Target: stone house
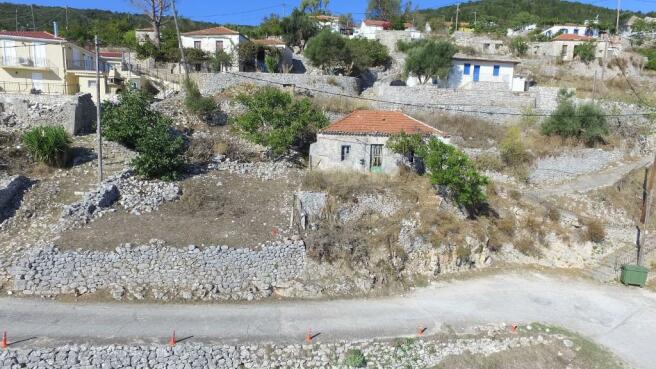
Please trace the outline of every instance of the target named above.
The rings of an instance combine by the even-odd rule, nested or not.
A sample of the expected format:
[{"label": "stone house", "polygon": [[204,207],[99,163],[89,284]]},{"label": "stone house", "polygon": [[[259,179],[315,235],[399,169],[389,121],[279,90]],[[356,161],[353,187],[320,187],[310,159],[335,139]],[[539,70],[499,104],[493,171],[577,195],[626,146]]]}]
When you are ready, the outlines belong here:
[{"label": "stone house", "polygon": [[[569,34],[561,34],[554,38],[549,42],[544,42],[532,43],[529,49],[529,54],[542,57],[548,57],[565,61],[571,61],[575,59],[575,55],[574,50],[576,46],[586,43],[591,42],[595,43],[595,58],[603,58],[606,53],[608,57],[619,56],[622,50],[621,41],[610,38],[605,34],[598,38]],[[606,40],[609,43],[606,45]]]},{"label": "stone house", "polygon": [[[234,61],[229,69],[231,71],[240,71],[241,67],[237,61],[237,48],[240,43],[248,42],[248,38],[237,31],[221,26],[209,28],[184,33],[180,36],[183,48],[192,48],[199,49],[211,55],[215,54],[218,51],[224,51],[228,54],[233,55]],[[200,72],[201,65],[197,64],[193,67]]]},{"label": "stone house", "polygon": [[[34,93],[58,95],[73,95],[79,93],[90,93],[95,99],[96,91],[96,57],[95,53],[85,49],[57,35],[42,31],[0,31],[0,92]],[[106,82],[107,66],[101,58],[101,98],[105,97],[109,91]]]},{"label": "stone house", "polygon": [[452,69],[448,77],[447,84],[449,88],[458,89],[492,89],[516,91],[525,91],[525,79],[515,76],[515,66],[521,62],[518,59],[499,56],[472,56],[461,54],[456,54],[453,58],[453,64]]},{"label": "stone house", "polygon": [[350,170],[369,173],[375,173],[396,174],[406,158],[393,152],[385,146],[390,136],[404,132],[408,134],[419,134],[429,137],[436,137],[443,141],[449,142],[446,134],[420,121],[400,112],[394,111],[357,110],[338,121],[323,129],[317,135],[317,141],[310,146],[310,168],[322,170]]}]

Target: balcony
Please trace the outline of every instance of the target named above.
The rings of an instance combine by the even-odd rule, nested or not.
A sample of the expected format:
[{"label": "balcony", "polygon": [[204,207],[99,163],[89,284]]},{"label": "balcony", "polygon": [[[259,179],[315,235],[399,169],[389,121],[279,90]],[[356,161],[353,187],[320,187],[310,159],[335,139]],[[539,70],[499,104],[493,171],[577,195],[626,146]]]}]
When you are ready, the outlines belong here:
[{"label": "balcony", "polygon": [[0,59],[0,66],[4,68],[13,69],[40,70],[44,71],[47,70],[53,70],[57,68],[46,58],[23,57],[9,56],[2,56]]},{"label": "balcony", "polygon": [[[72,71],[96,71],[96,64],[95,60],[90,60],[67,60],[67,70]],[[111,69],[107,63],[101,61],[100,66],[100,72],[107,72]]]}]

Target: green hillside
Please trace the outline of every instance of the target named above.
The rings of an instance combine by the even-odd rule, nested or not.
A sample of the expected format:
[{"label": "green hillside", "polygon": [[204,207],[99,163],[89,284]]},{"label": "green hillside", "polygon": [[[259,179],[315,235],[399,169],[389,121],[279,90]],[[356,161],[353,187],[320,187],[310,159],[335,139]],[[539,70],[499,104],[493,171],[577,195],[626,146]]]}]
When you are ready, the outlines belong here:
[{"label": "green hillside", "polygon": [[[462,3],[460,6],[459,21],[468,22],[473,25],[476,17],[476,22],[483,22],[493,24],[500,28],[516,27],[529,23],[537,23],[541,25],[549,25],[559,23],[582,23],[586,20],[591,20],[599,16],[600,25],[604,28],[614,28],[616,17],[616,10],[582,3],[556,0],[483,0],[479,1]],[[427,19],[436,18],[442,18],[447,21],[452,21],[455,17],[457,6],[453,5],[439,8],[418,10],[418,13]],[[640,13],[632,12],[621,12],[620,24],[624,22],[633,15]]]},{"label": "green hillside", "polygon": [[[105,45],[121,46],[126,44],[126,33],[136,28],[150,27],[147,16],[136,13],[125,13],[94,9],[78,9],[52,6],[34,6],[34,29],[39,30],[53,31],[53,21],[58,21],[61,35],[81,44],[90,43],[93,39],[94,33],[98,35]],[[0,3],[0,30],[33,30],[32,12],[29,5],[6,3]],[[187,31],[216,26],[216,23],[194,21],[184,18],[179,18],[181,31]],[[232,28],[236,28],[247,34],[253,27],[248,26],[225,25]],[[163,29],[174,29],[172,18],[170,17],[164,21]]]}]

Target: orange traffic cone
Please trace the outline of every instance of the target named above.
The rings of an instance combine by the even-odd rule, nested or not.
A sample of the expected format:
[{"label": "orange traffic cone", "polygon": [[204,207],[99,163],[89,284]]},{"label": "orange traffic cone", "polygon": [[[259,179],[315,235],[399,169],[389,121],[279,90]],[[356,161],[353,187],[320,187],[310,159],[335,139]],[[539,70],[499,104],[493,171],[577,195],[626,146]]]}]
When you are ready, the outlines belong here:
[{"label": "orange traffic cone", "polygon": [[306,342],[309,344],[311,344],[313,339],[311,327],[310,329],[309,327],[308,332],[306,336]]},{"label": "orange traffic cone", "polygon": [[3,331],[2,341],[0,343],[0,348],[4,350],[7,349],[8,345],[7,339],[7,335],[6,330],[4,333]]},{"label": "orange traffic cone", "polygon": [[171,346],[175,346],[177,342],[176,340],[175,331],[176,330],[174,330],[172,335],[168,342],[168,345]]}]

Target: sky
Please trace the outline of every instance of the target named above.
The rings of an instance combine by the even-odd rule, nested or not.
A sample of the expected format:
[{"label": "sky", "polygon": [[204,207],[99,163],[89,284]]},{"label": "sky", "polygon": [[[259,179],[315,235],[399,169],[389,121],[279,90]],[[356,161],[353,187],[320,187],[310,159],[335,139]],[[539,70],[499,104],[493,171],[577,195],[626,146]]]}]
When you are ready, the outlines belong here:
[{"label": "sky", "polygon": [[[293,7],[299,4],[301,0],[176,0],[179,15],[196,20],[220,23],[245,24],[259,24],[262,18],[272,13],[281,15],[288,14]],[[15,0],[7,2],[14,3],[59,6],[68,6],[74,8],[94,8],[118,11],[135,11],[129,0]],[[366,8],[367,0],[330,0],[328,9],[336,14],[345,13],[351,13],[356,21],[361,19]],[[656,0],[621,0],[623,8],[632,10],[651,11],[656,10]],[[426,8],[431,8],[455,4],[458,0],[412,0],[413,7]],[[581,0],[579,2],[615,8],[618,0]]]}]

